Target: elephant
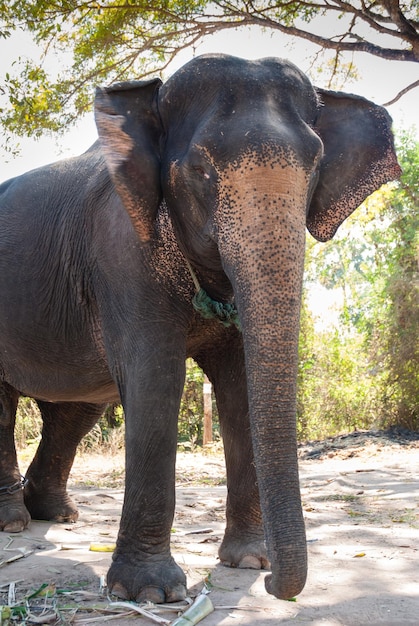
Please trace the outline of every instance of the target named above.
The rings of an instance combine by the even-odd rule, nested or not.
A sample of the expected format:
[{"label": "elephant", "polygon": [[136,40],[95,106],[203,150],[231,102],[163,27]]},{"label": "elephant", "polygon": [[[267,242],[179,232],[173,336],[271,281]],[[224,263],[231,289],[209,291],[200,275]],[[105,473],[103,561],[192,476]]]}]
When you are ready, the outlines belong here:
[{"label": "elephant", "polygon": [[[283,600],[299,594],[306,583],[307,551],[298,475],[296,428],[297,351],[306,229],[320,242],[331,239],[339,226],[376,188],[400,175],[388,112],[359,96],[315,88],[303,72],[286,59],[268,58],[253,61],[219,54],[198,56],[176,71],[164,84],[160,79],[116,83],[96,89],[95,110],[98,140],[85,154],[41,167],[4,183],[0,189],[0,529],[18,533],[34,518],[73,520],[78,513],[65,488],[77,445],[98,418],[106,403],[122,400],[126,423],[126,475],[124,501],[116,547],[108,574],[108,589],[122,599],[175,602],[186,597],[186,576],[170,554],[170,534],[175,505],[175,468],[178,412],[185,376],[185,357],[193,357],[213,383],[224,445],[227,480],[226,528],[219,552],[220,561],[228,566],[270,569],[265,579],[266,591]],[[37,399],[44,419],[41,442],[24,480],[20,476],[14,444],[15,409],[19,393]]]}]

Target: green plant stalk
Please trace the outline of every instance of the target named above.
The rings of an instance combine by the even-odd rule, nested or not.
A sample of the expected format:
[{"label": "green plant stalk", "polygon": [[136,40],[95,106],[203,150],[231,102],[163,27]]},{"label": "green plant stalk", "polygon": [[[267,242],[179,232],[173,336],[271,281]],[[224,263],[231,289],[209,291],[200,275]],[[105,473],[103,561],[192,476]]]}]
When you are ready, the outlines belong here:
[{"label": "green plant stalk", "polygon": [[188,626],[195,625],[207,616],[214,611],[214,607],[208,595],[204,594],[200,594],[195,600],[193,604],[185,611],[181,617],[172,622],[171,626]]},{"label": "green plant stalk", "polygon": [[11,609],[9,606],[1,605],[0,608],[0,626],[8,626],[10,622],[11,614],[12,616]]}]

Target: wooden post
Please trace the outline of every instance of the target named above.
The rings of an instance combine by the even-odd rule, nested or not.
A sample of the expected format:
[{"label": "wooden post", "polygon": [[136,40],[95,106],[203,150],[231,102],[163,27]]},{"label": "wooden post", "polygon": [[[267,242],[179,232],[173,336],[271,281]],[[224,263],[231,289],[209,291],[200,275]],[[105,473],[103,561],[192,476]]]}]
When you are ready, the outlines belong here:
[{"label": "wooden post", "polygon": [[212,443],[213,439],[212,434],[212,386],[209,380],[205,374],[204,378],[203,391],[204,419],[203,438],[203,443],[204,447],[207,444]]}]

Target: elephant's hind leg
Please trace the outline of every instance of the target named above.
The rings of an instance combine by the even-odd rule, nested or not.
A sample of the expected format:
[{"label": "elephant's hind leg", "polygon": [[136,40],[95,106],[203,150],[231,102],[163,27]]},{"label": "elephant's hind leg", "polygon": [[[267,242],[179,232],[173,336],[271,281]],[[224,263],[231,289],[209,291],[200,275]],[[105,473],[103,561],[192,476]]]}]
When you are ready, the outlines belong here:
[{"label": "elephant's hind leg", "polygon": [[78,517],[78,511],[76,505],[67,493],[67,481],[74,459],[78,445],[84,435],[88,433],[98,420],[104,409],[104,405],[99,405],[84,403],[51,403],[38,401],[38,405],[42,415],[43,423],[42,438],[35,456],[26,474],[27,482],[24,492],[25,503],[33,519],[55,520],[61,522],[76,521]]},{"label": "elephant's hind leg", "polygon": [[11,533],[22,531],[30,523],[30,516],[23,499],[23,485],[18,466],[14,438],[14,431],[16,410],[19,397],[19,393],[6,383],[0,382],[0,389],[0,530]]},{"label": "elephant's hind leg", "polygon": [[215,392],[226,461],[227,481],[226,530],[219,552],[220,562],[227,566],[242,568],[261,569],[270,568],[266,552],[258,488],[254,463],[249,418],[247,388],[244,358],[241,335],[235,330],[230,329],[225,331],[222,341],[213,344],[195,357],[197,361],[211,380]]}]

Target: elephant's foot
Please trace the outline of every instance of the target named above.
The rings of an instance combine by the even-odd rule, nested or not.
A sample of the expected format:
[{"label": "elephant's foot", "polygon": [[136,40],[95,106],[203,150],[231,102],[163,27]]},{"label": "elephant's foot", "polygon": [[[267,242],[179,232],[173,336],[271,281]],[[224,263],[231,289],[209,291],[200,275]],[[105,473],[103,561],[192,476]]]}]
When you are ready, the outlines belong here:
[{"label": "elephant's foot", "polygon": [[150,601],[154,603],[176,602],[185,599],[187,594],[186,583],[186,577],[183,571],[175,562],[171,556],[159,559],[153,558],[148,561],[136,561],[123,555],[118,556],[114,555],[114,560],[107,576],[107,583],[110,592],[123,599],[139,602]]},{"label": "elephant's foot", "polygon": [[263,533],[254,533],[247,535],[242,532],[232,532],[227,530],[219,550],[219,554],[220,562],[226,566],[236,568],[259,569],[270,569],[270,564],[267,556],[265,543]]},{"label": "elephant's foot", "polygon": [[21,491],[19,494],[9,495],[9,494],[4,497],[0,503],[0,531],[11,533],[17,533],[22,531],[29,525],[31,518],[30,514],[23,501],[23,495]]},{"label": "elephant's foot", "polygon": [[54,491],[36,488],[30,478],[26,486],[24,492],[24,501],[32,519],[54,521],[63,523],[74,522],[78,519],[78,510],[76,505],[66,491],[55,489]]}]

